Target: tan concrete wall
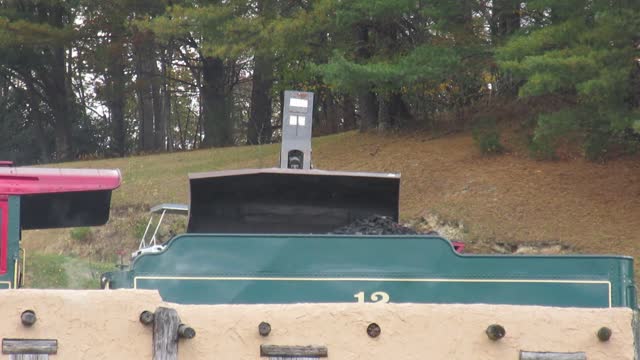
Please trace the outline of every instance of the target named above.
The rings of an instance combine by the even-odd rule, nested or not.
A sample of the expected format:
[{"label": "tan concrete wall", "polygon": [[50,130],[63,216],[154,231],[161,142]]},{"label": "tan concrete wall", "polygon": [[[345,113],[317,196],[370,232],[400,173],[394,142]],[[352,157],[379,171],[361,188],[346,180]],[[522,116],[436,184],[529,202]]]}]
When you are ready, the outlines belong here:
[{"label": "tan concrete wall", "polygon": [[[184,322],[192,326],[198,334],[191,340],[181,340],[179,354],[181,359],[203,359],[230,360],[259,359],[260,344],[289,345],[327,345],[330,360],[378,359],[516,360],[520,350],[535,351],[586,351],[588,360],[633,360],[632,310],[626,309],[571,309],[490,305],[336,304],[187,306],[162,303],[157,293],[146,291],[62,291],[8,290],[0,292],[0,337],[5,338],[51,338],[59,340],[59,352],[53,359],[151,359],[152,330],[137,321],[142,310],[154,310],[159,306],[174,307]],[[489,341],[484,332],[487,326],[494,323],[501,324],[506,328],[507,336],[498,342]],[[39,321],[31,328],[21,326],[20,313],[28,309],[35,311]],[[610,342],[600,342],[595,334],[602,325],[614,330]],[[377,339],[370,338],[365,331],[370,322],[378,323],[383,331]],[[262,320],[272,325],[271,335],[265,338],[258,335],[257,327]],[[0,354],[0,360],[9,357]]]}]

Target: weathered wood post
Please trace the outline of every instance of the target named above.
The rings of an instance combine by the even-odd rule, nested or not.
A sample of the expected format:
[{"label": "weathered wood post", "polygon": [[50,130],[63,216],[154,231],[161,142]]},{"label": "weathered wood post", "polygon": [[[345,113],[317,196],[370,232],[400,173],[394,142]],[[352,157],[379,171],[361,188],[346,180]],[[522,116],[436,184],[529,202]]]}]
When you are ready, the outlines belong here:
[{"label": "weathered wood post", "polygon": [[486,330],[486,333],[489,339],[496,341],[501,339],[506,335],[506,331],[504,327],[501,325],[497,324],[493,324],[489,326],[488,326]]},{"label": "weathered wood post", "polygon": [[176,310],[174,309],[159,307],[155,312],[153,328],[153,360],[178,360],[178,328],[181,323]]},{"label": "weathered wood post", "polygon": [[22,324],[26,327],[30,327],[34,325],[37,320],[36,313],[32,310],[27,310],[21,313],[21,320]]},{"label": "weathered wood post", "polygon": [[563,353],[553,352],[535,352],[521,351],[520,356],[520,360],[587,360],[586,354],[583,352]]},{"label": "weathered wood post", "polygon": [[9,355],[9,360],[44,360],[49,359],[49,354],[54,355],[57,353],[58,343],[56,339],[2,339],[2,354]]},{"label": "weathered wood post", "polygon": [[179,338],[183,338],[190,339],[195,337],[196,333],[194,329],[184,324],[182,324],[176,310],[159,306],[154,313],[146,311],[140,314],[139,321],[145,325],[149,325],[153,324],[153,360],[178,360],[178,342]]}]

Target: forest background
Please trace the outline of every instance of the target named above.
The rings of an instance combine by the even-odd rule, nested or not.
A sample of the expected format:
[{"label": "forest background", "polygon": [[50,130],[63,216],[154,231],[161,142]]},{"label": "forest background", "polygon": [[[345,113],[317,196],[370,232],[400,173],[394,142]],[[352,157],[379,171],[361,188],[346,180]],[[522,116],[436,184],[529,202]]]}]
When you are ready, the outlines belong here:
[{"label": "forest background", "polygon": [[[526,146],[533,157],[551,159],[568,143],[580,151],[581,156],[597,160],[637,151],[640,144],[640,2],[630,0],[236,0],[0,0],[0,159],[13,161],[21,165],[248,144],[265,144],[279,141],[282,94],[287,88],[315,92],[314,136],[353,130],[386,132],[421,129],[442,133],[470,129],[483,152],[501,152],[500,128],[507,124],[526,130]],[[499,111],[521,101],[536,105],[513,116],[501,116]],[[479,104],[492,111],[474,111]]]}]

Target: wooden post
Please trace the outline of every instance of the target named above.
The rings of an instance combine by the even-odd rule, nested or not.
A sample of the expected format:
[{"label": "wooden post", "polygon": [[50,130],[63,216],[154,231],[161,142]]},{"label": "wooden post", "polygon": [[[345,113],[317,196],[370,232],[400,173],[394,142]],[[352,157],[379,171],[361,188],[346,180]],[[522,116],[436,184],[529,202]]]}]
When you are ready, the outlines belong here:
[{"label": "wooden post", "polygon": [[36,313],[32,310],[25,310],[21,315],[21,321],[24,326],[29,327],[34,325],[37,320]]},{"label": "wooden post", "polygon": [[9,360],[47,360],[49,359],[49,355],[47,354],[14,354],[10,355]]},{"label": "wooden post", "polygon": [[178,332],[179,338],[191,339],[195,337],[196,333],[194,329],[185,324],[180,324],[178,327]]},{"label": "wooden post", "polygon": [[635,346],[634,347],[634,351],[635,355],[634,359],[640,359],[640,314],[638,310],[634,310],[633,315],[632,325],[633,329],[634,341]]},{"label": "wooden post", "polygon": [[56,339],[2,339],[2,354],[56,354],[57,352],[58,344]]},{"label": "wooden post", "polygon": [[262,344],[260,348],[261,357],[280,358],[324,358],[328,357],[328,350],[326,346],[283,346]]},{"label": "wooden post", "polygon": [[149,325],[153,323],[154,319],[154,315],[152,312],[144,310],[141,314],[140,313],[139,320],[140,322],[145,325]]},{"label": "wooden post", "polygon": [[153,324],[153,360],[177,360],[178,356],[178,342],[179,338],[190,339],[194,338],[196,334],[195,330],[186,324],[182,324],[176,310],[168,308],[160,307],[154,313],[147,311],[143,311],[139,317],[139,321],[144,325],[149,325]]},{"label": "wooden post", "polygon": [[521,351],[520,356],[520,360],[586,360],[587,358],[584,352],[565,353],[553,352],[535,352]]},{"label": "wooden post", "polygon": [[489,326],[486,330],[486,333],[489,339],[496,341],[501,339],[506,335],[506,331],[504,327],[498,324],[494,324]]},{"label": "wooden post", "polygon": [[56,354],[58,345],[56,339],[2,339],[2,354],[8,354],[10,360],[44,360],[49,359],[49,354]]},{"label": "wooden post", "polygon": [[609,341],[612,335],[612,331],[610,328],[606,327],[603,327],[598,330],[597,335],[598,339],[603,342]]},{"label": "wooden post", "polygon": [[178,329],[181,323],[176,310],[168,308],[160,307],[155,312],[153,326],[153,360],[178,360]]}]

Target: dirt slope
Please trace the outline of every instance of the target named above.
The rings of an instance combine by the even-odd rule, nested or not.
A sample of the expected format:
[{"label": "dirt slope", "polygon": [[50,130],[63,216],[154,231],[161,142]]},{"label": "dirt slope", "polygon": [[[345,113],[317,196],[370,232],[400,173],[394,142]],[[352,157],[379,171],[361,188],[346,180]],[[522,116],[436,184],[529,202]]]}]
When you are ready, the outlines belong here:
[{"label": "dirt slope", "polygon": [[[542,242],[560,243],[568,246],[571,252],[590,253],[610,253],[640,256],[640,157],[621,159],[602,164],[580,160],[541,162],[513,154],[491,157],[480,156],[469,134],[464,134],[429,140],[426,134],[380,136],[372,134],[351,133],[314,139],[314,162],[317,168],[337,170],[360,170],[402,173],[401,212],[404,221],[436,213],[443,220],[462,224],[462,234],[471,252],[490,252],[495,242],[521,243]],[[123,170],[124,185],[114,195],[114,209],[110,225],[103,229],[95,229],[95,239],[87,243],[77,243],[69,239],[67,230],[32,232],[26,235],[26,246],[36,251],[64,253],[70,251],[79,255],[104,257],[121,249],[132,251],[138,244],[132,227],[139,227],[145,216],[144,211],[151,205],[162,202],[187,202],[187,172],[227,168],[268,167],[276,164],[278,146],[271,145],[262,147],[246,147],[68,164],[74,167],[117,167]]]},{"label": "dirt slope", "polygon": [[384,138],[373,136],[345,136],[345,141],[358,150],[358,156],[342,156],[337,145],[321,153],[320,159],[339,169],[348,169],[398,171],[402,173],[401,212],[405,220],[433,211],[446,219],[462,221],[469,233],[468,241],[491,240],[522,243],[546,241],[566,243],[580,252],[638,254],[640,239],[640,158],[620,159],[603,165],[581,160],[554,162],[542,162],[515,155],[505,155],[494,157],[483,157],[476,150],[470,136],[460,135],[427,141],[421,140],[419,136]]}]

